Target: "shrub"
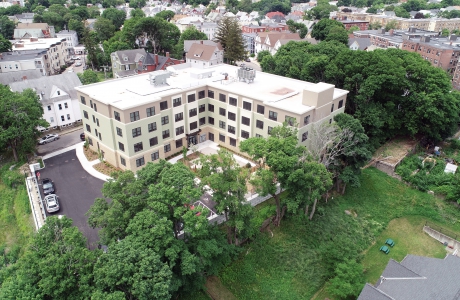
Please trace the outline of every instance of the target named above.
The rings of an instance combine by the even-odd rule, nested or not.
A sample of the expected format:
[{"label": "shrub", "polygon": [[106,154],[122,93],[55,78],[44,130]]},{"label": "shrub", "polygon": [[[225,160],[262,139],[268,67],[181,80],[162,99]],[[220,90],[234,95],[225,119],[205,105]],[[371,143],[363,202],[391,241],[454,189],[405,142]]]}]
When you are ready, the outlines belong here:
[{"label": "shrub", "polygon": [[7,170],[2,173],[2,180],[4,184],[12,188],[20,185],[24,183],[24,177],[19,172],[15,171],[11,171]]},{"label": "shrub", "polygon": [[42,159],[38,159],[39,165],[40,163],[40,168],[44,168],[44,164]]}]

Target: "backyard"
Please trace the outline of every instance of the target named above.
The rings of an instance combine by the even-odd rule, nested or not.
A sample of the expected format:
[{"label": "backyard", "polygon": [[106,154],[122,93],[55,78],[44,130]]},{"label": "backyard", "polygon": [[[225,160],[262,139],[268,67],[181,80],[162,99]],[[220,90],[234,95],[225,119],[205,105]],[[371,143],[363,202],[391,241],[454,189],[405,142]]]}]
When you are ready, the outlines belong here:
[{"label": "backyard", "polygon": [[[282,220],[280,228],[272,228],[273,236],[270,232],[261,234],[251,243],[245,246],[239,259],[222,271],[219,277],[224,286],[238,299],[263,299],[267,298],[286,299],[319,299],[332,298],[323,287],[333,274],[335,264],[354,259],[362,263],[364,269],[365,281],[375,283],[391,257],[399,262],[408,254],[424,255],[434,257],[444,257],[446,252],[443,246],[422,232],[422,227],[426,220],[442,226],[455,232],[460,232],[459,209],[432,195],[413,189],[395,179],[390,177],[374,168],[363,170],[361,188],[349,188],[344,196],[335,195],[333,200],[318,206],[318,212],[312,221],[307,221],[301,216],[291,216]],[[388,256],[377,250],[389,236],[397,243]],[[274,204],[269,201],[256,208],[263,214]],[[200,295],[190,299],[201,299],[205,295]],[[351,215],[345,214],[346,209]]]}]

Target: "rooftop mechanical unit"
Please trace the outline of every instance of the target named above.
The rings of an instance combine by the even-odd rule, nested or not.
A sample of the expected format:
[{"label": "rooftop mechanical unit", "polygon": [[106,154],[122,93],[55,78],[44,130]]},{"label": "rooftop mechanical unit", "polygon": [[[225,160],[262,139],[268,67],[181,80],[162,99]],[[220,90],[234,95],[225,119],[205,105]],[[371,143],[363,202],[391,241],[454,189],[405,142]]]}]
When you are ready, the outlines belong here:
[{"label": "rooftop mechanical unit", "polygon": [[155,86],[159,86],[167,84],[166,80],[171,76],[171,72],[162,70],[158,70],[160,71],[156,71],[149,73],[149,80],[151,85]]},{"label": "rooftop mechanical unit", "polygon": [[237,74],[239,81],[244,81],[247,83],[253,82],[256,75],[256,71],[254,69],[247,67],[246,68],[244,64],[242,64],[239,69],[238,68]]}]

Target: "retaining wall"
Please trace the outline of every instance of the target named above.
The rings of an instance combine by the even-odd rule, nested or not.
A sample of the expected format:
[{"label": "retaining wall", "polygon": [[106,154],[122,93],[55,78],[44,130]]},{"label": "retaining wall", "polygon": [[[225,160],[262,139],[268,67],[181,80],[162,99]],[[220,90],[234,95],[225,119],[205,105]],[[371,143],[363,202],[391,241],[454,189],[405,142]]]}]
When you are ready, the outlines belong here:
[{"label": "retaining wall", "polygon": [[433,238],[444,244],[445,243],[447,243],[447,246],[452,249],[460,249],[460,242],[444,234],[439,232],[428,226],[424,226],[423,228],[424,232],[425,232]]}]

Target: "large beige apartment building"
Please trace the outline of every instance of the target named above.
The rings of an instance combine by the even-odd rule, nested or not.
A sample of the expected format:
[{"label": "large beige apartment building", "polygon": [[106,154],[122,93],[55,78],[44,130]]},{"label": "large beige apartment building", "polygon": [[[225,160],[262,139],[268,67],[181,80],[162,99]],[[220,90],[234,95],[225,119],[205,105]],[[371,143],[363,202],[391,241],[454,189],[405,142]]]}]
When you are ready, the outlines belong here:
[{"label": "large beige apartment building", "polygon": [[334,115],[344,111],[348,91],[335,88],[332,84],[320,83],[316,84],[260,72],[244,67],[239,67],[223,64],[214,65],[208,68],[197,68],[188,63],[168,67],[166,71],[159,71],[82,86],[76,88],[80,102],[85,132],[89,140],[90,148],[96,151],[100,150],[106,161],[120,168],[135,171],[141,168],[148,162],[168,157],[181,151],[182,147],[210,140],[237,152],[241,141],[250,137],[266,137],[271,129],[287,121],[291,124],[297,124],[299,144],[308,146],[309,139],[308,135],[313,125],[323,122],[331,122]]}]

